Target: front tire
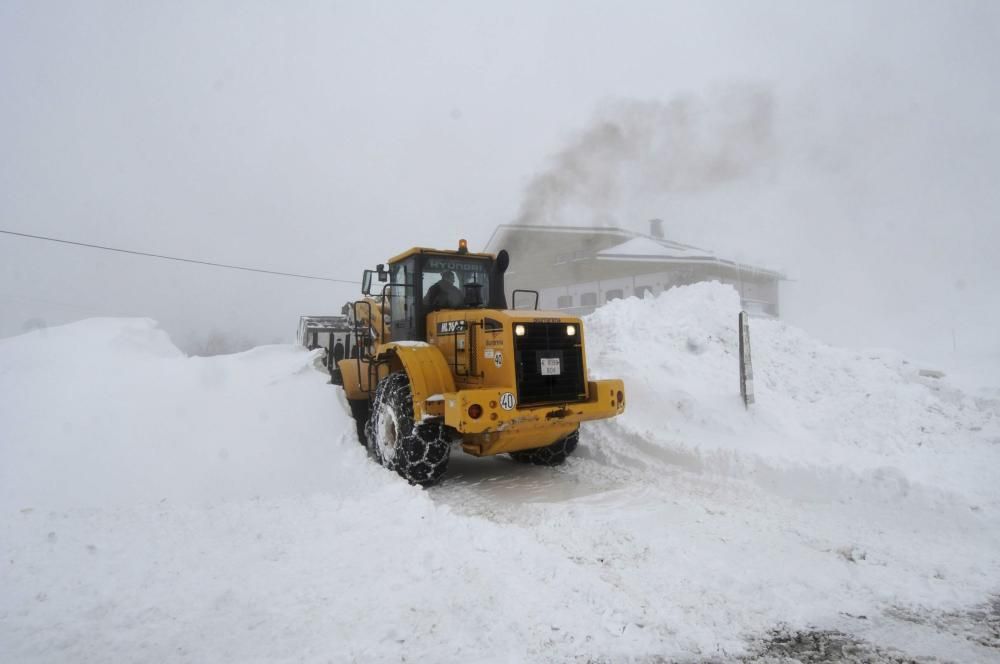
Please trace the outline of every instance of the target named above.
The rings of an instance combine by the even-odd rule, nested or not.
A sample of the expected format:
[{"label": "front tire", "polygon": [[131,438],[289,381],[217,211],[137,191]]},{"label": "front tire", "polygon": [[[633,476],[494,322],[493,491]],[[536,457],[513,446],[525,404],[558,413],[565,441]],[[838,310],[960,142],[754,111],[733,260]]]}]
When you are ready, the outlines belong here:
[{"label": "front tire", "polygon": [[430,486],[440,481],[445,472],[450,454],[451,440],[442,422],[433,420],[414,422],[411,387],[406,372],[395,372],[379,382],[365,432],[370,455],[383,466],[396,472],[412,484]]},{"label": "front tire", "polygon": [[512,452],[509,455],[518,462],[544,466],[554,466],[561,465],[576,448],[579,440],[579,428],[566,436],[547,446]]}]

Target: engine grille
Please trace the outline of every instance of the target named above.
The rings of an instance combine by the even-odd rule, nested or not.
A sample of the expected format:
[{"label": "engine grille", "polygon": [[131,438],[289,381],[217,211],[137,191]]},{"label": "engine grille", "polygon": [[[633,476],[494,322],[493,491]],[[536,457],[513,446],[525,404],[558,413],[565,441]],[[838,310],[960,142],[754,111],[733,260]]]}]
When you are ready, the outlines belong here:
[{"label": "engine grille", "polygon": [[[557,323],[524,323],[525,335],[514,337],[514,342],[518,399],[519,404],[527,406],[544,403],[566,403],[586,400],[586,390],[580,332],[570,337],[566,334],[567,322]],[[541,359],[559,357],[560,375],[542,375]]]}]

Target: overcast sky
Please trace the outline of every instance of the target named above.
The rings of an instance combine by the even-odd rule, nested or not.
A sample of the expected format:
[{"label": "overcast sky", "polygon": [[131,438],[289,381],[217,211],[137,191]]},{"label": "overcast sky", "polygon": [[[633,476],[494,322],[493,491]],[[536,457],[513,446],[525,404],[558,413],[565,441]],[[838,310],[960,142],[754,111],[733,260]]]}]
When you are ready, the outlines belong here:
[{"label": "overcast sky", "polygon": [[[997,353],[1000,213],[1000,2],[568,2],[486,3],[16,2],[0,0],[0,229],[261,268],[348,278],[412,245],[454,246],[461,236],[481,248],[496,225],[517,219],[532,179],[553,167],[555,157],[616,107],[688,99],[712,117],[733,89],[756,89],[772,101],[771,147],[745,177],[687,191],[628,190],[615,211],[620,225],[641,231],[650,216],[662,216],[671,235],[747,261],[779,266],[794,278],[783,291],[785,318],[832,342],[934,353],[958,343]],[[350,286],[241,273],[119,255],[0,235],[0,336],[93,315],[153,316],[184,346],[216,330],[259,343],[292,337],[299,313],[334,312],[356,292]]]}]

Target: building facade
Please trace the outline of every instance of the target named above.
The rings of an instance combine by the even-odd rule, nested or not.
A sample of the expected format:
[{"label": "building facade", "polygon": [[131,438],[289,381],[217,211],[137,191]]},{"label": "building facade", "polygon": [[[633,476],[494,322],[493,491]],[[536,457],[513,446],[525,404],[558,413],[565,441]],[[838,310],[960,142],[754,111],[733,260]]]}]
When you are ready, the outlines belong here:
[{"label": "building facade", "polygon": [[663,237],[661,220],[652,220],[648,234],[612,227],[585,227],[522,225],[500,225],[487,244],[486,251],[493,253],[506,249],[512,257],[506,278],[508,289],[531,289],[539,292],[539,308],[557,310],[582,315],[611,300],[632,296],[656,295],[672,287],[713,280],[732,285],[739,292],[745,311],[756,316],[776,317],[780,314],[779,283],[784,277],[779,272],[719,257],[709,250],[668,240]]}]

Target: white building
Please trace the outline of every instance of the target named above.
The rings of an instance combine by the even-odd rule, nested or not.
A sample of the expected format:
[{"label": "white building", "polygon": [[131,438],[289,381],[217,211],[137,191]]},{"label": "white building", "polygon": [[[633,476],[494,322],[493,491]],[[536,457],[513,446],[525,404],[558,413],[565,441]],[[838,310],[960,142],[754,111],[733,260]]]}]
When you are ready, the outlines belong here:
[{"label": "white building", "polygon": [[744,309],[755,315],[774,317],[779,315],[779,283],[784,277],[778,272],[720,257],[708,250],[668,240],[663,237],[661,220],[652,220],[649,235],[613,227],[582,227],[523,225],[500,225],[487,244],[486,251],[493,253],[505,248],[511,255],[511,263],[506,278],[507,289],[529,289],[539,291],[539,308],[564,310],[577,314],[588,313],[607,301],[634,295],[641,297],[646,293],[657,294],[674,286],[712,280],[730,284],[740,293]]}]

